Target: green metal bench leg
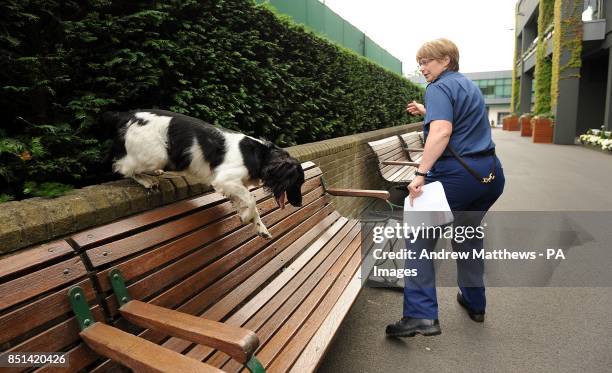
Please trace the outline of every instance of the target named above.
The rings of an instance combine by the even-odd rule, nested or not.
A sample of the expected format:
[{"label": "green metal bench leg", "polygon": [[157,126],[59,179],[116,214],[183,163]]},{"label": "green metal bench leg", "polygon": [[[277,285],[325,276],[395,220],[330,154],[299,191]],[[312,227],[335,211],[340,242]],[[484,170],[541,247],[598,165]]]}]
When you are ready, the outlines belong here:
[{"label": "green metal bench leg", "polygon": [[113,268],[108,274],[109,278],[112,288],[117,300],[119,307],[123,306],[131,300],[131,298],[126,288],[124,279],[121,272],[118,268]]},{"label": "green metal bench leg", "polygon": [[255,356],[251,356],[253,357],[247,362],[246,366],[248,370],[252,373],[265,373],[265,369]]},{"label": "green metal bench leg", "polygon": [[68,294],[71,307],[77,319],[78,324],[81,331],[94,324],[95,320],[89,308],[83,289],[79,286],[75,286],[69,289]]}]

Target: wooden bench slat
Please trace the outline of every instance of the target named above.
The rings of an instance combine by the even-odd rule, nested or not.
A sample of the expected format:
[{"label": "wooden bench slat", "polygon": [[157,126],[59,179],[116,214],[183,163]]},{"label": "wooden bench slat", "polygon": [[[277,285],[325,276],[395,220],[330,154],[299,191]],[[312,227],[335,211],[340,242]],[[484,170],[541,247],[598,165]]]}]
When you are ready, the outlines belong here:
[{"label": "wooden bench slat", "polygon": [[[199,315],[214,320],[219,320],[239,304],[246,300],[245,296],[256,290],[271,275],[277,271],[294,256],[300,251],[305,243],[315,238],[322,230],[326,229],[335,220],[339,218],[339,214],[334,213],[324,217],[318,217],[307,224],[303,224],[304,230],[290,233],[282,238],[286,242],[279,242],[279,252],[272,256],[275,247],[270,247],[267,251],[263,251],[252,258],[241,266],[238,270],[218,281],[223,285],[203,291],[198,297],[207,300],[211,298],[218,299],[222,294],[205,297],[201,295],[223,291],[223,287],[228,287],[232,285],[239,285],[218,301],[208,310]],[[175,339],[164,342],[164,346],[175,350],[186,349],[187,345]],[[181,308],[190,306],[189,302]]]},{"label": "wooden bench slat", "polygon": [[342,273],[336,280],[332,287],[321,302],[317,305],[316,312],[311,313],[309,318],[302,324],[293,337],[283,347],[281,351],[267,367],[268,371],[273,372],[288,371],[299,356],[301,352],[319,328],[322,323],[333,307],[337,303],[338,299],[344,292],[346,287],[355,274],[359,269],[359,264],[361,260],[361,253],[356,252],[351,259],[349,263],[344,269]]},{"label": "wooden bench slat", "polygon": [[218,369],[164,348],[128,333],[102,323],[98,322],[81,332],[81,336],[94,351],[109,357],[138,372],[223,372]]},{"label": "wooden bench slat", "polygon": [[[201,291],[197,289],[198,293],[197,297],[192,297],[191,301],[184,304],[177,308],[178,311],[185,312],[192,314],[197,314],[198,310],[202,309],[216,302],[219,297],[227,292],[250,276],[256,269],[253,264],[257,260],[261,260],[261,258],[254,258],[240,267],[232,273],[220,278],[218,275],[210,274],[203,272],[201,276],[189,278],[195,281],[193,285],[186,280],[179,284],[179,288],[183,288],[183,286],[188,286],[190,291],[187,295],[188,297],[192,293],[191,288],[205,281],[209,283],[215,280],[215,282]],[[302,223],[302,227],[309,228],[309,229],[325,220],[327,215],[329,219],[337,219],[340,215],[334,211],[330,204],[323,209],[314,214],[308,219]],[[147,330],[140,334],[141,337],[158,342],[162,340],[164,335]],[[288,239],[295,241],[303,234],[298,230],[295,235],[293,235]],[[158,305],[163,294],[149,301]],[[190,343],[182,341],[187,345],[174,349],[180,351],[188,347]],[[200,315],[211,319],[213,318],[205,313]],[[167,342],[166,347],[171,343]],[[164,307],[169,305],[162,304]],[[171,304],[169,307],[174,308]]]},{"label": "wooden bench slat", "polygon": [[66,241],[61,240],[41,245],[30,249],[28,249],[3,257],[0,261],[0,282],[9,276],[14,276],[17,274],[27,272],[33,268],[68,255],[74,255],[74,251]]},{"label": "wooden bench slat", "polygon": [[374,152],[378,159],[387,159],[393,156],[398,156],[396,155],[405,156],[405,152],[401,143],[399,141],[396,143],[392,145],[394,146],[390,146]]},{"label": "wooden bench slat", "polygon": [[407,166],[393,165],[389,165],[385,172],[382,175],[383,179],[390,181],[392,181],[392,177],[397,175],[406,169]]},{"label": "wooden bench slat", "polygon": [[367,197],[385,199],[385,200],[389,198],[389,191],[373,190],[360,190],[341,188],[328,188],[326,191],[332,195],[339,196]]},{"label": "wooden bench slat", "polygon": [[398,138],[396,141],[390,142],[383,147],[376,148],[372,148],[373,152],[379,157],[384,156],[392,152],[396,152],[397,150],[402,148],[402,144],[400,140]]},{"label": "wooden bench slat", "polygon": [[[74,372],[78,372],[82,371],[101,357],[98,354],[89,348],[85,343],[82,343],[77,346],[65,352],[66,358],[70,363],[70,371]],[[61,367],[49,366],[47,365],[35,370],[36,373],[53,373],[66,372],[66,368]]]},{"label": "wooden bench slat", "polygon": [[[346,281],[339,285],[342,275],[338,279],[334,287],[326,296],[322,303],[327,302],[328,312],[326,312],[320,306],[314,314],[308,320],[309,325],[305,324],[288,343],[274,361],[269,370],[274,371],[278,370],[296,372],[310,372],[314,370],[323,357],[342,321],[362,289],[362,268],[360,263],[355,263],[356,268],[352,277],[347,269],[350,265],[345,268],[343,274],[349,277],[347,286],[340,293],[332,294],[339,291]],[[361,236],[361,257],[368,255],[374,247],[372,225],[367,225],[363,229],[367,230]],[[313,368],[304,367],[305,363]]]},{"label": "wooden bench slat", "polygon": [[[323,259],[319,253],[328,254],[348,232],[355,224],[347,224],[347,218],[340,218],[334,223],[320,236],[305,249],[301,255],[287,268],[273,280],[244,306],[230,316],[225,322],[234,325],[241,326],[250,319],[249,328],[256,328],[260,326],[252,316],[257,313],[261,319],[262,312],[266,315],[261,323],[277,310],[283,302],[278,297],[286,299],[292,294],[291,289],[295,290],[315,268],[314,263],[320,263]],[[214,350],[201,346],[197,346],[187,354],[199,360],[206,359]],[[227,310],[217,308],[216,310],[212,309],[207,313],[216,318],[225,316]],[[317,255],[312,264],[307,261]],[[215,366],[218,364],[210,363]]]},{"label": "wooden bench slat", "polygon": [[[10,352],[54,352],[63,351],[79,342],[79,328],[75,316],[65,320],[37,335],[9,349]],[[98,320],[103,320],[104,316],[99,306],[94,306],[91,310],[93,317]],[[3,368],[3,373],[22,371],[24,369],[18,368]],[[93,363],[95,360],[89,362]]]},{"label": "wooden bench slat", "polygon": [[[158,225],[204,207],[209,207],[226,199],[221,194],[210,192],[208,194],[189,200],[176,202],[170,205],[157,208],[131,217],[75,234],[70,238],[83,250],[95,245],[99,245],[110,240],[126,236],[151,226]],[[305,172],[305,179],[315,177],[321,174],[321,170],[312,162],[306,162],[301,164]],[[263,189],[259,187],[253,187],[249,190]]]},{"label": "wooden bench slat", "polygon": [[368,145],[373,148],[376,148],[382,146],[391,142],[395,141],[396,137],[397,136],[392,136],[390,137],[389,137],[374,141],[370,142],[368,142]]},{"label": "wooden bench slat", "polygon": [[[213,303],[226,291],[229,290],[231,284],[238,284],[256,270],[274,255],[278,255],[278,251],[284,250],[288,245],[296,240],[307,232],[326,217],[333,213],[333,208],[328,205],[321,209],[316,203],[313,207],[312,215],[306,214],[308,218],[303,221],[301,216],[290,216],[288,224],[296,225],[296,228],[290,230],[271,245],[266,246],[267,250],[261,250],[259,245],[268,243],[259,237],[243,245],[232,253],[236,258],[238,263],[243,262],[233,273],[225,274],[227,270],[224,271],[224,276],[215,287],[208,288],[192,298],[182,306],[192,314],[194,314]],[[256,255],[243,256],[243,249]],[[245,257],[250,259],[243,263]],[[274,226],[275,230],[281,227]]]},{"label": "wooden bench slat", "polygon": [[[242,232],[253,238],[234,250],[232,245],[228,247],[227,242],[221,240],[221,245],[231,252],[204,269],[199,270],[182,281],[177,286],[163,292],[160,296],[156,297],[156,304],[166,307],[173,308],[172,304],[176,304],[181,299],[185,299],[213,281],[216,277],[222,275],[268,244],[267,240],[254,235],[250,226],[241,228]],[[162,289],[181,278],[180,273],[186,275],[200,267],[201,263],[187,257],[167,266],[127,287],[134,299],[144,299],[158,289]],[[284,227],[273,226],[268,229],[274,235],[279,235],[309,216],[324,207],[324,198],[321,197],[284,219]],[[109,307],[112,314],[116,314],[116,300],[111,296],[108,300]],[[203,256],[212,248],[208,247],[196,255],[205,260],[210,257]],[[286,212],[280,209],[279,214]],[[182,295],[177,299],[177,293]]]},{"label": "wooden bench slat", "polygon": [[221,201],[225,198],[222,195],[211,192],[200,197],[157,208],[137,215],[79,233],[75,234],[71,237],[81,250],[84,250],[95,245],[98,245],[118,237],[123,237],[146,228],[150,226],[160,224],[185,214],[196,211],[201,208]]},{"label": "wooden bench slat", "polygon": [[[187,216],[150,229],[145,231],[140,232],[116,241],[87,250],[87,255],[94,267],[99,267],[154,246],[162,243],[171,239],[195,230],[207,224],[219,219],[236,213],[235,209],[229,201],[210,207]],[[274,206],[270,193],[264,191],[263,188],[259,188],[254,192],[257,200],[271,199],[267,202],[269,206]],[[320,182],[317,174],[321,171],[313,168],[311,178],[317,178],[312,182],[304,187],[309,187],[316,183]],[[264,210],[259,210],[261,214],[268,212]],[[222,198],[221,194],[217,194],[218,197]]]},{"label": "wooden bench slat", "polygon": [[404,171],[400,175],[399,174],[395,180],[399,182],[406,181],[411,181],[414,177],[417,170],[417,168],[415,167],[406,167]]},{"label": "wooden bench slat", "polygon": [[[345,251],[347,255],[340,256],[345,260],[338,260],[326,274],[323,278],[300,305],[290,316],[285,322],[279,323],[273,318],[269,320],[265,327],[256,331],[260,339],[262,346],[257,353],[258,358],[264,366],[268,366],[309,317],[316,309],[316,313],[322,312],[319,306],[324,297],[337,281],[339,275],[352,262],[358,265],[360,261],[359,243],[361,238],[356,237]],[[232,360],[222,367],[228,371],[235,371],[236,365]],[[281,312],[278,312],[275,316],[288,317]],[[274,335],[269,337],[270,329],[275,331]],[[349,268],[352,275],[354,268]]]},{"label": "wooden bench slat", "polygon": [[[407,166],[409,167],[404,166],[400,166],[394,174],[391,175],[386,179],[393,182],[397,182],[400,180],[402,175],[410,171],[413,167]],[[415,170],[417,169],[415,168],[414,168]]]},{"label": "wooden bench slat", "polygon": [[[242,225],[238,217],[233,215],[211,225],[199,229],[187,235],[165,244],[152,251],[147,252],[120,263],[116,267],[120,269],[126,281],[130,281],[135,278],[172,261],[177,258],[211,242],[224,233],[223,229],[237,229],[222,239],[223,245],[230,247],[236,246],[250,238],[255,237],[251,227]],[[307,193],[303,198],[303,205],[307,204],[323,194],[320,184],[320,179],[312,180],[316,183],[311,183],[307,188],[316,188]],[[215,258],[214,253],[221,254],[219,242],[215,242],[204,251],[189,256],[205,256],[211,260]],[[108,277],[109,268],[99,272],[98,278],[103,292],[111,289]],[[274,214],[275,220],[265,219],[266,223],[275,223],[296,208],[288,206],[283,214]],[[257,207],[265,211],[268,207],[261,208],[263,204],[276,205],[276,201],[270,200]],[[192,258],[186,260],[197,260]]]},{"label": "wooden bench slat", "polygon": [[[309,248],[305,253],[305,257],[300,264],[290,278],[280,280],[285,281],[290,280],[279,291],[273,294],[258,294],[259,298],[269,299],[262,307],[256,310],[251,309],[246,312],[237,311],[227,322],[235,322],[257,331],[260,336],[267,339],[284,320],[279,314],[285,315],[285,320],[294,311],[315,287],[330,269],[346,251],[347,243],[352,241],[359,232],[360,228],[355,219],[347,222],[337,234],[328,242],[322,248],[318,246]],[[208,361],[212,365],[221,367],[229,360],[229,356],[217,351]],[[271,317],[275,318],[274,322],[269,322],[265,334],[262,328]],[[198,354],[196,358],[201,359],[204,354]],[[267,292],[272,293],[274,288]],[[309,252],[312,248],[314,252]]]},{"label": "wooden bench slat", "polygon": [[330,346],[333,339],[342,322],[357,298],[362,288],[362,282],[359,269],[353,277],[333,308],[328,315],[317,332],[303,350],[291,368],[290,373],[296,373],[315,372]]},{"label": "wooden bench slat", "polygon": [[233,214],[235,211],[230,202],[225,202],[181,219],[173,221],[149,230],[141,232],[105,245],[99,246],[87,251],[87,255],[94,267],[99,267],[127,256],[136,253],[197,229],[219,218]]},{"label": "wooden bench slat", "polygon": [[242,364],[246,364],[259,344],[257,337],[253,332],[236,326],[224,324],[217,321],[213,321],[135,300],[132,300],[122,306],[120,310],[123,317],[134,324],[163,332],[175,337],[180,338],[206,346],[222,350]]},{"label": "wooden bench slat", "polygon": [[405,150],[399,146],[397,148],[392,151],[389,152],[378,156],[378,159],[381,164],[383,161],[392,160],[408,160],[407,157]]},{"label": "wooden bench slat", "polygon": [[[15,309],[0,316],[0,344],[3,344],[23,335],[27,335],[29,331],[36,329],[49,322],[63,315],[73,313],[67,300],[67,289],[64,288],[35,301],[30,302],[19,308]],[[95,295],[93,286],[90,280],[85,280],[75,285],[81,286],[88,301],[95,299]],[[31,316],[36,315],[36,317]]]},{"label": "wooden bench slat", "polygon": [[86,275],[87,271],[80,258],[76,257],[59,263],[1,284],[0,285],[0,311],[4,310],[9,307],[34,297],[40,294],[60,286],[76,280]]}]

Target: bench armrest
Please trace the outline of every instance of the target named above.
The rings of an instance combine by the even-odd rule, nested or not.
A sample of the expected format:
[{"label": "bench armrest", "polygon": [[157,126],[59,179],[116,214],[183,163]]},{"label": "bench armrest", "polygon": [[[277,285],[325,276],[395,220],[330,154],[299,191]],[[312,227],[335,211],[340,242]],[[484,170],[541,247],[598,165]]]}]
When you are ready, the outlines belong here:
[{"label": "bench armrest", "polygon": [[409,166],[418,167],[420,164],[418,162],[400,161],[382,161],[381,163],[384,165],[392,165]]},{"label": "bench armrest", "polygon": [[137,372],[168,372],[172,371],[183,372],[209,372],[213,373],[224,372],[215,367],[198,361],[174,351],[165,348],[149,341],[100,322],[97,322],[80,332],[80,336],[92,350],[121,364],[128,367]]},{"label": "bench armrest", "polygon": [[151,329],[164,332],[170,335],[213,348],[222,351],[241,363],[246,364],[250,359],[259,345],[259,340],[255,333],[249,330],[215,321],[209,320],[188,314],[135,300],[131,300],[120,308],[120,312],[126,319],[134,324]]},{"label": "bench armrest", "polygon": [[379,190],[372,190],[354,189],[332,188],[327,188],[326,191],[328,193],[335,196],[341,196],[364,197],[368,197],[379,198],[387,201],[390,197],[389,191]]}]

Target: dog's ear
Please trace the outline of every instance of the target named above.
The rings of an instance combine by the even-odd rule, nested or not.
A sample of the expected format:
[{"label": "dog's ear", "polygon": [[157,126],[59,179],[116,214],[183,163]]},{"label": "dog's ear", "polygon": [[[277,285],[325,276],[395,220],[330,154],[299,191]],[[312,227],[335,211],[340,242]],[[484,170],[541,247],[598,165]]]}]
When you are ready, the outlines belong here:
[{"label": "dog's ear", "polygon": [[111,129],[118,129],[129,120],[132,116],[132,114],[127,112],[108,111],[101,114],[99,120],[101,126],[99,127],[106,129],[106,130]]},{"label": "dog's ear", "polygon": [[304,182],[304,172],[299,161],[289,156],[282,148],[283,154],[278,154],[269,161],[264,167],[262,171],[262,179],[264,186],[273,193],[276,198],[284,192],[288,192],[287,196],[290,203],[295,206],[301,206],[301,186]]}]

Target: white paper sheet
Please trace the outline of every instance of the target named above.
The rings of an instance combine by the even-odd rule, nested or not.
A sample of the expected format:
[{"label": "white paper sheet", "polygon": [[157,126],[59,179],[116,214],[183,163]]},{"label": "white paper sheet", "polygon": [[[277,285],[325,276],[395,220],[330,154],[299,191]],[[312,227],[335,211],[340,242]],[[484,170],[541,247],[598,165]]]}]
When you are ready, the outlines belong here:
[{"label": "white paper sheet", "polygon": [[[413,200],[413,206],[410,206],[409,196],[406,198],[404,204],[404,222],[413,225],[417,225],[422,224],[434,226],[447,224],[453,222],[453,215],[449,205],[441,182],[437,181],[422,186],[423,193],[418,197]],[[432,212],[428,214],[418,213],[415,212]]]}]

